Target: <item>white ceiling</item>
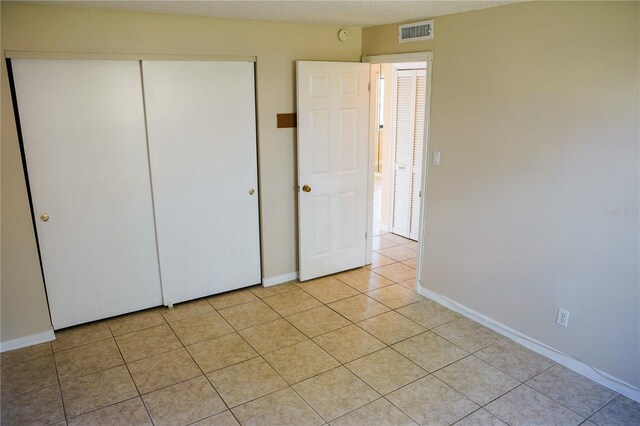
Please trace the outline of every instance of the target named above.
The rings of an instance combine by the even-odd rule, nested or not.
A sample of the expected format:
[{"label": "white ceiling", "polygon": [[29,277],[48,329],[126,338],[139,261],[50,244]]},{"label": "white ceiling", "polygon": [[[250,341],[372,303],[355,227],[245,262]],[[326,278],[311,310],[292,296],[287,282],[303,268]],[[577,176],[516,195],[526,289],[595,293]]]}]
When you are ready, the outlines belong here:
[{"label": "white ceiling", "polygon": [[63,1],[36,1],[41,4],[99,9],[104,9],[227,18],[291,22],[311,24],[326,24],[363,27],[421,19],[515,3],[524,0],[510,0],[488,1],[481,0],[461,1],[435,1],[431,0],[413,1],[404,1],[384,0],[380,1],[358,0],[353,1],[337,0],[299,0],[293,1],[247,0],[225,1],[220,0],[200,1],[183,0],[179,1],[140,0],[126,1],[73,1],[65,0]]}]

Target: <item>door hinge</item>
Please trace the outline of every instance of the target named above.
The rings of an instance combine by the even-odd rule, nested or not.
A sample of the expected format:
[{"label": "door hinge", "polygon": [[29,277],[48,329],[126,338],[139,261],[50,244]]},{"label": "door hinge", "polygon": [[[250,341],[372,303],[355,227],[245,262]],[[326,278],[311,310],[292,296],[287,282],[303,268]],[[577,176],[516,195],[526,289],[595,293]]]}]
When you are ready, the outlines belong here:
[{"label": "door hinge", "polygon": [[368,91],[371,91],[371,83],[368,83]]},{"label": "door hinge", "polygon": [[367,233],[368,234],[369,233],[365,232],[365,239],[369,238],[368,237]]}]

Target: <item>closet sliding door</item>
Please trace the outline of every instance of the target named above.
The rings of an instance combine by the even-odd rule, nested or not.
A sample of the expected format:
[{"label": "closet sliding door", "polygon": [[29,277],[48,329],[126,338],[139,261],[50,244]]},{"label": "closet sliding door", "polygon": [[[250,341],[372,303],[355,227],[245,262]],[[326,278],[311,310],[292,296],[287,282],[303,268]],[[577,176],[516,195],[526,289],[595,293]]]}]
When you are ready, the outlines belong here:
[{"label": "closet sliding door", "polygon": [[140,66],[138,61],[66,60],[15,59],[11,61],[37,233],[53,327],[57,329],[162,304],[157,257],[147,152]]},{"label": "closet sliding door", "polygon": [[143,81],[147,119],[148,141],[163,295],[165,305],[260,283],[260,271],[254,69],[254,64],[249,62],[163,61],[143,61]]}]

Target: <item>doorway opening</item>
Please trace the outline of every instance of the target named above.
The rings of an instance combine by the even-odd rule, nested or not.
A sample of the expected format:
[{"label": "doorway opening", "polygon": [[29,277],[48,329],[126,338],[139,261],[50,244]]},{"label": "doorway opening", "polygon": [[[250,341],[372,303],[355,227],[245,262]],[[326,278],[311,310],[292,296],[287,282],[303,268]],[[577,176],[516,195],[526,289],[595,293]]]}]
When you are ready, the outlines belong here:
[{"label": "doorway opening", "polygon": [[393,58],[383,56],[366,58],[371,64],[371,107],[372,179],[370,215],[372,235],[370,247],[372,268],[395,264],[397,269],[412,268],[417,270],[416,279],[409,279],[404,285],[411,288],[417,288],[421,274],[419,261],[421,257],[423,238],[424,206],[427,148],[429,82],[431,61],[429,54],[422,54],[421,60],[416,60],[416,54],[406,55],[397,55]]}]

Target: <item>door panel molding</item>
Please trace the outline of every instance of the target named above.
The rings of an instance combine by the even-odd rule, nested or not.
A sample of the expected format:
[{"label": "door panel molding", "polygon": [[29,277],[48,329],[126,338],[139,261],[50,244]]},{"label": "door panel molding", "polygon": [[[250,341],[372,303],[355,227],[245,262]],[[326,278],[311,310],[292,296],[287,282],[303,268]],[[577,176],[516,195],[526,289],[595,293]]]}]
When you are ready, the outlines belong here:
[{"label": "door panel molding", "polygon": [[366,263],[369,171],[369,65],[361,63],[298,61],[297,65],[298,137],[298,184],[305,189],[298,191],[299,255],[299,274],[302,281],[362,266]]}]

